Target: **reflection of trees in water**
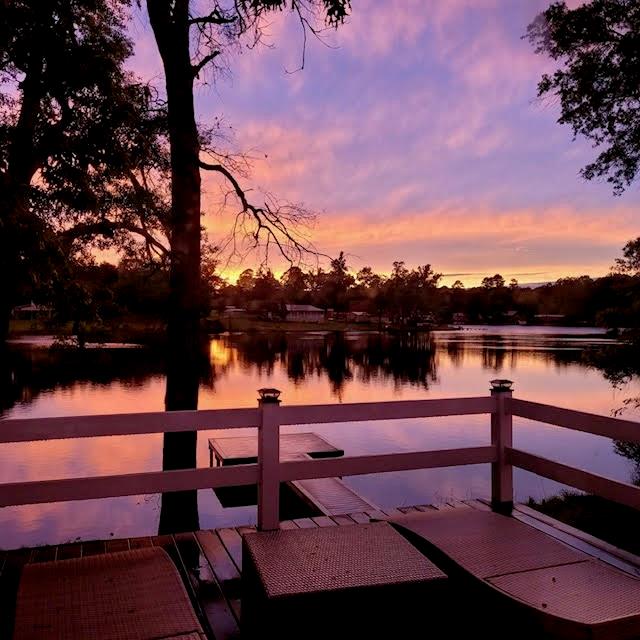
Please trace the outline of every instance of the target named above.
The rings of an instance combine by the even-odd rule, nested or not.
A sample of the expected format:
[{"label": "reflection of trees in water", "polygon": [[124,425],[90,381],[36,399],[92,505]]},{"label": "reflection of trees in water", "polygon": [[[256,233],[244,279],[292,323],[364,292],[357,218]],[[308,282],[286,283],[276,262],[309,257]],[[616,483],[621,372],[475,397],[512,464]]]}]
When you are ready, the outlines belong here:
[{"label": "reflection of trees in water", "polygon": [[163,362],[159,355],[149,350],[127,349],[60,349],[21,347],[7,347],[0,355],[0,411],[8,410],[16,404],[32,402],[40,393],[51,390],[69,388],[78,383],[86,383],[107,386],[115,381],[134,387],[143,385],[149,377],[163,373]]},{"label": "reflection of trees in water", "polygon": [[233,348],[242,367],[257,367],[259,371],[272,372],[278,362],[286,369],[289,380],[300,382],[310,377],[326,376],[331,383],[334,393],[338,394],[347,382],[353,379],[366,383],[373,379],[393,379],[397,384],[406,383],[415,384],[428,388],[430,382],[436,380],[435,344],[428,334],[355,334],[333,333],[324,335],[302,334],[264,334],[250,333],[222,338],[229,348]]}]

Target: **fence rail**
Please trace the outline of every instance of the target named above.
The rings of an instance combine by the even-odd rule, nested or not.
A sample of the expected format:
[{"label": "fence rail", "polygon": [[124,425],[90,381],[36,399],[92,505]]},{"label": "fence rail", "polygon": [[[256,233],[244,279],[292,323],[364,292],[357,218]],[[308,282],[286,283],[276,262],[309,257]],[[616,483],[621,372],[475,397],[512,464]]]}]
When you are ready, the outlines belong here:
[{"label": "fence rail", "polygon": [[[520,468],[582,490],[640,509],[640,488],[513,448],[512,443],[512,421],[515,416],[611,438],[640,442],[640,423],[601,416],[513,398],[509,381],[492,381],[491,395],[479,397],[345,404],[282,406],[267,397],[254,408],[4,420],[0,420],[0,445],[15,442],[251,427],[258,429],[258,464],[128,474],[0,484],[0,507],[7,506],[258,484],[258,526],[263,529],[277,528],[279,524],[279,488],[281,482],[314,478],[355,475],[476,464],[491,464],[493,509],[509,512],[513,504],[513,467]],[[491,442],[490,446],[360,456],[315,460],[280,461],[280,426],[327,423],[346,423],[489,413],[491,417]]]}]

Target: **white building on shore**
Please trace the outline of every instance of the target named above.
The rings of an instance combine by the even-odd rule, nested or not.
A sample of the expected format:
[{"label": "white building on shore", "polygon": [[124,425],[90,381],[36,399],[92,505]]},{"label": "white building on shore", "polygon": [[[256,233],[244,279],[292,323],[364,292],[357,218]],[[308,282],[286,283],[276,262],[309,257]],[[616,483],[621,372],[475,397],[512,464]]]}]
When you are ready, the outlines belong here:
[{"label": "white building on shore", "polygon": [[323,309],[307,304],[286,304],[286,321],[291,322],[322,322],[325,318],[325,313]]}]

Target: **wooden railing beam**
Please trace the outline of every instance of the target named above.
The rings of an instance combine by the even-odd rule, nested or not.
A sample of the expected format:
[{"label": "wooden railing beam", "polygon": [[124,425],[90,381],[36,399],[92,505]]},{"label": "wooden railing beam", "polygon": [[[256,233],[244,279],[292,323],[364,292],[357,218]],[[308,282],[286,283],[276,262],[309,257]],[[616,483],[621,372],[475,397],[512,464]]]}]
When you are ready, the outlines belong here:
[{"label": "wooden railing beam", "polygon": [[640,509],[640,488],[634,485],[618,481],[552,460],[516,449],[507,449],[507,457],[514,466],[555,481],[636,509]]}]

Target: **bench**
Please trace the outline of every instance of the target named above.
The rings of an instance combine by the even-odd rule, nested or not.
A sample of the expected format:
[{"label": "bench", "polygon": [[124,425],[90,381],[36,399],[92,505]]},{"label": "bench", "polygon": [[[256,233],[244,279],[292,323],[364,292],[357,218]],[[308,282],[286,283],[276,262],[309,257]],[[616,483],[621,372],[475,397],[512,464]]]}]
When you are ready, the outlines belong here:
[{"label": "bench", "polygon": [[536,638],[546,635],[563,638],[610,639],[622,640],[640,637],[640,580],[576,550],[513,518],[489,512],[467,509],[406,514],[391,520],[392,524],[449,576],[475,588],[475,593],[485,595],[493,608],[492,623],[498,627],[502,618],[505,629],[513,631],[516,624],[519,637],[524,633]]}]

